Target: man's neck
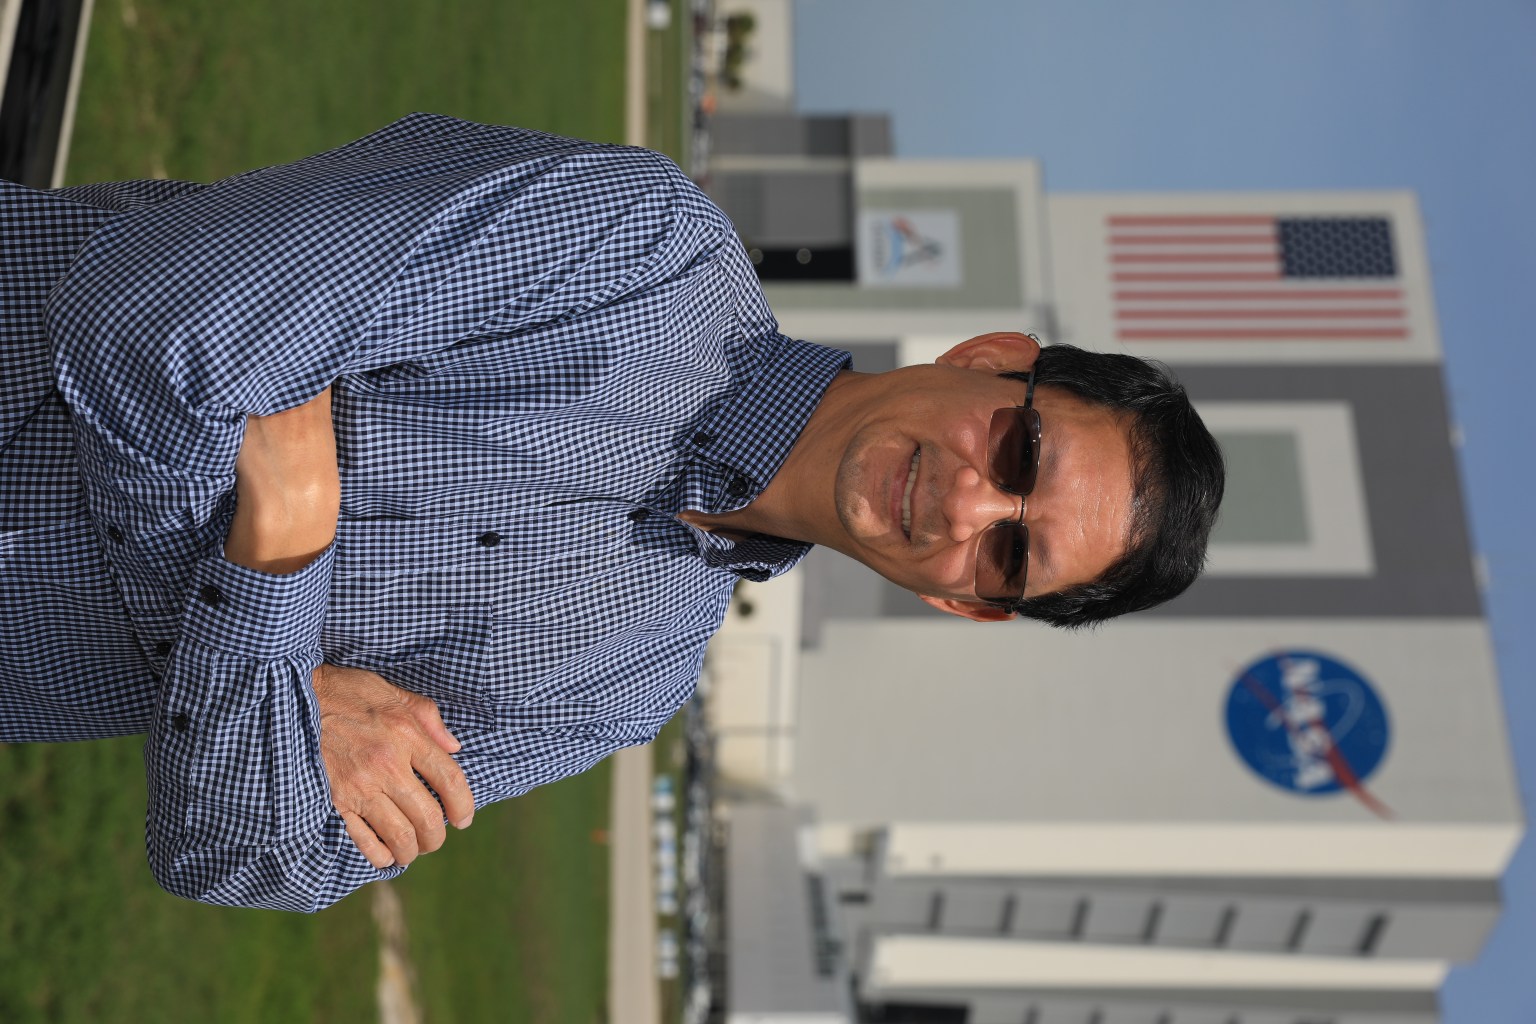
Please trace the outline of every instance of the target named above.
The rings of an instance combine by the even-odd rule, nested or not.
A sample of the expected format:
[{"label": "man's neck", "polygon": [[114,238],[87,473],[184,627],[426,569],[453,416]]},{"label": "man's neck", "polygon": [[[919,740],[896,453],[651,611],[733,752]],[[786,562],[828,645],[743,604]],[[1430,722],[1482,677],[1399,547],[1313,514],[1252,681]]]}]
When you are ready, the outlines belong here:
[{"label": "man's neck", "polygon": [[678,516],[685,522],[709,531],[735,537],[760,534],[809,543],[823,543],[829,534],[828,523],[836,523],[835,492],[837,459],[810,458],[812,452],[840,451],[847,444],[848,412],[862,382],[873,376],[846,370],[834,377],[779,469],[758,496],[746,506],[730,512],[712,514],[688,509]]}]

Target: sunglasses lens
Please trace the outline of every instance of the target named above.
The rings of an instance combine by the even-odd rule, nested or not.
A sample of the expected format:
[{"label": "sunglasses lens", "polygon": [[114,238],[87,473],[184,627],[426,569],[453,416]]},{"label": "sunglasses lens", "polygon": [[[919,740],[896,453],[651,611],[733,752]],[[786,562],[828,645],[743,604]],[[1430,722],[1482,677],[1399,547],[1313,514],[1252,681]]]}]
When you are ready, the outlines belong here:
[{"label": "sunglasses lens", "polygon": [[1035,484],[1039,458],[1041,430],[1039,415],[1031,408],[1003,408],[995,411],[992,417],[989,436],[989,458],[993,481],[997,486],[1014,494],[1027,495],[1032,492]]},{"label": "sunglasses lens", "polygon": [[1015,602],[1023,597],[1028,565],[1029,535],[1027,527],[1014,523],[993,524],[983,533],[977,550],[976,573],[976,595],[984,601]]}]

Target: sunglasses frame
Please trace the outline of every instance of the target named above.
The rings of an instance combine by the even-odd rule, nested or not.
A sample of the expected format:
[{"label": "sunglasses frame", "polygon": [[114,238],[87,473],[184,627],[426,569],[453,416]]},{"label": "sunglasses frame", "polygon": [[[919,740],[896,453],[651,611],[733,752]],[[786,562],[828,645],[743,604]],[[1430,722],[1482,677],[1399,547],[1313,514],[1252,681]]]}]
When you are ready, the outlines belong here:
[{"label": "sunglasses frame", "polygon": [[[1000,520],[988,526],[979,536],[975,562],[974,589],[981,600],[1012,611],[1022,599],[1028,576],[1029,548],[1029,529],[1023,522],[1028,497],[1033,491],[1038,474],[1042,427],[1038,412],[1033,409],[1035,372],[1032,366],[1028,373],[1026,397],[1022,405],[1001,408],[995,411],[989,431],[988,470],[992,483],[1000,489],[1021,496],[1019,518]],[[994,445],[999,417],[1005,416],[1016,420],[1022,412],[1029,446],[1028,481],[1020,487],[1013,486],[996,472],[996,458],[998,446]],[[1021,564],[1016,587],[1010,585],[1005,592],[998,593],[994,587],[983,593],[982,568],[983,552],[1011,547]],[[1009,423],[1003,433],[1009,432],[1017,423]]]}]

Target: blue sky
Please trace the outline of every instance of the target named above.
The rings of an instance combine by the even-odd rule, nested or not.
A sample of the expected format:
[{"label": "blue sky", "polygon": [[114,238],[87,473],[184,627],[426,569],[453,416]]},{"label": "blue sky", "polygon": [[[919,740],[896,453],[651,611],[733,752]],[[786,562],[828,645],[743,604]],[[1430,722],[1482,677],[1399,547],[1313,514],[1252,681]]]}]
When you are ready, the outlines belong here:
[{"label": "blue sky", "polygon": [[[1528,0],[1294,0],[1262,3],[1245,0],[795,0],[796,89],[801,110],[889,112],[900,156],[1040,157],[1049,190],[1412,188],[1424,211],[1453,415],[1466,440],[1461,456],[1474,542],[1491,569],[1486,597],[1528,819],[1536,810],[1536,548],[1527,525],[1536,494],[1531,393],[1536,384],[1536,154],[1536,4]],[[1536,1020],[1536,840],[1526,840],[1506,879],[1506,913],[1479,962],[1456,969],[1442,994],[1445,1024],[1530,1024]]]}]

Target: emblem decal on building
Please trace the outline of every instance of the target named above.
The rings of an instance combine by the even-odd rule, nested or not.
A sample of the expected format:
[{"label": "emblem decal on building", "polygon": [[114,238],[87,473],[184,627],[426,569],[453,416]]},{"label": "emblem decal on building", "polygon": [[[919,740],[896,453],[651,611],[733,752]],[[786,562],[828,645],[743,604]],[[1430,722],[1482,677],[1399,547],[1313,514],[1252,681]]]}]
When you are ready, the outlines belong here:
[{"label": "emblem decal on building", "polygon": [[857,251],[859,283],[867,287],[959,287],[962,281],[960,254],[960,227],[958,211],[941,209],[910,210],[866,209],[860,212]]},{"label": "emblem decal on building", "polygon": [[1365,783],[1381,764],[1389,746],[1390,728],[1385,706],[1369,682],[1356,670],[1334,658],[1314,651],[1297,650],[1273,654],[1252,663],[1237,674],[1228,695],[1225,712],[1228,736],[1237,754],[1258,776],[1277,787],[1302,796],[1322,796],[1347,791],[1378,816],[1390,817],[1390,810],[1366,790]]}]

